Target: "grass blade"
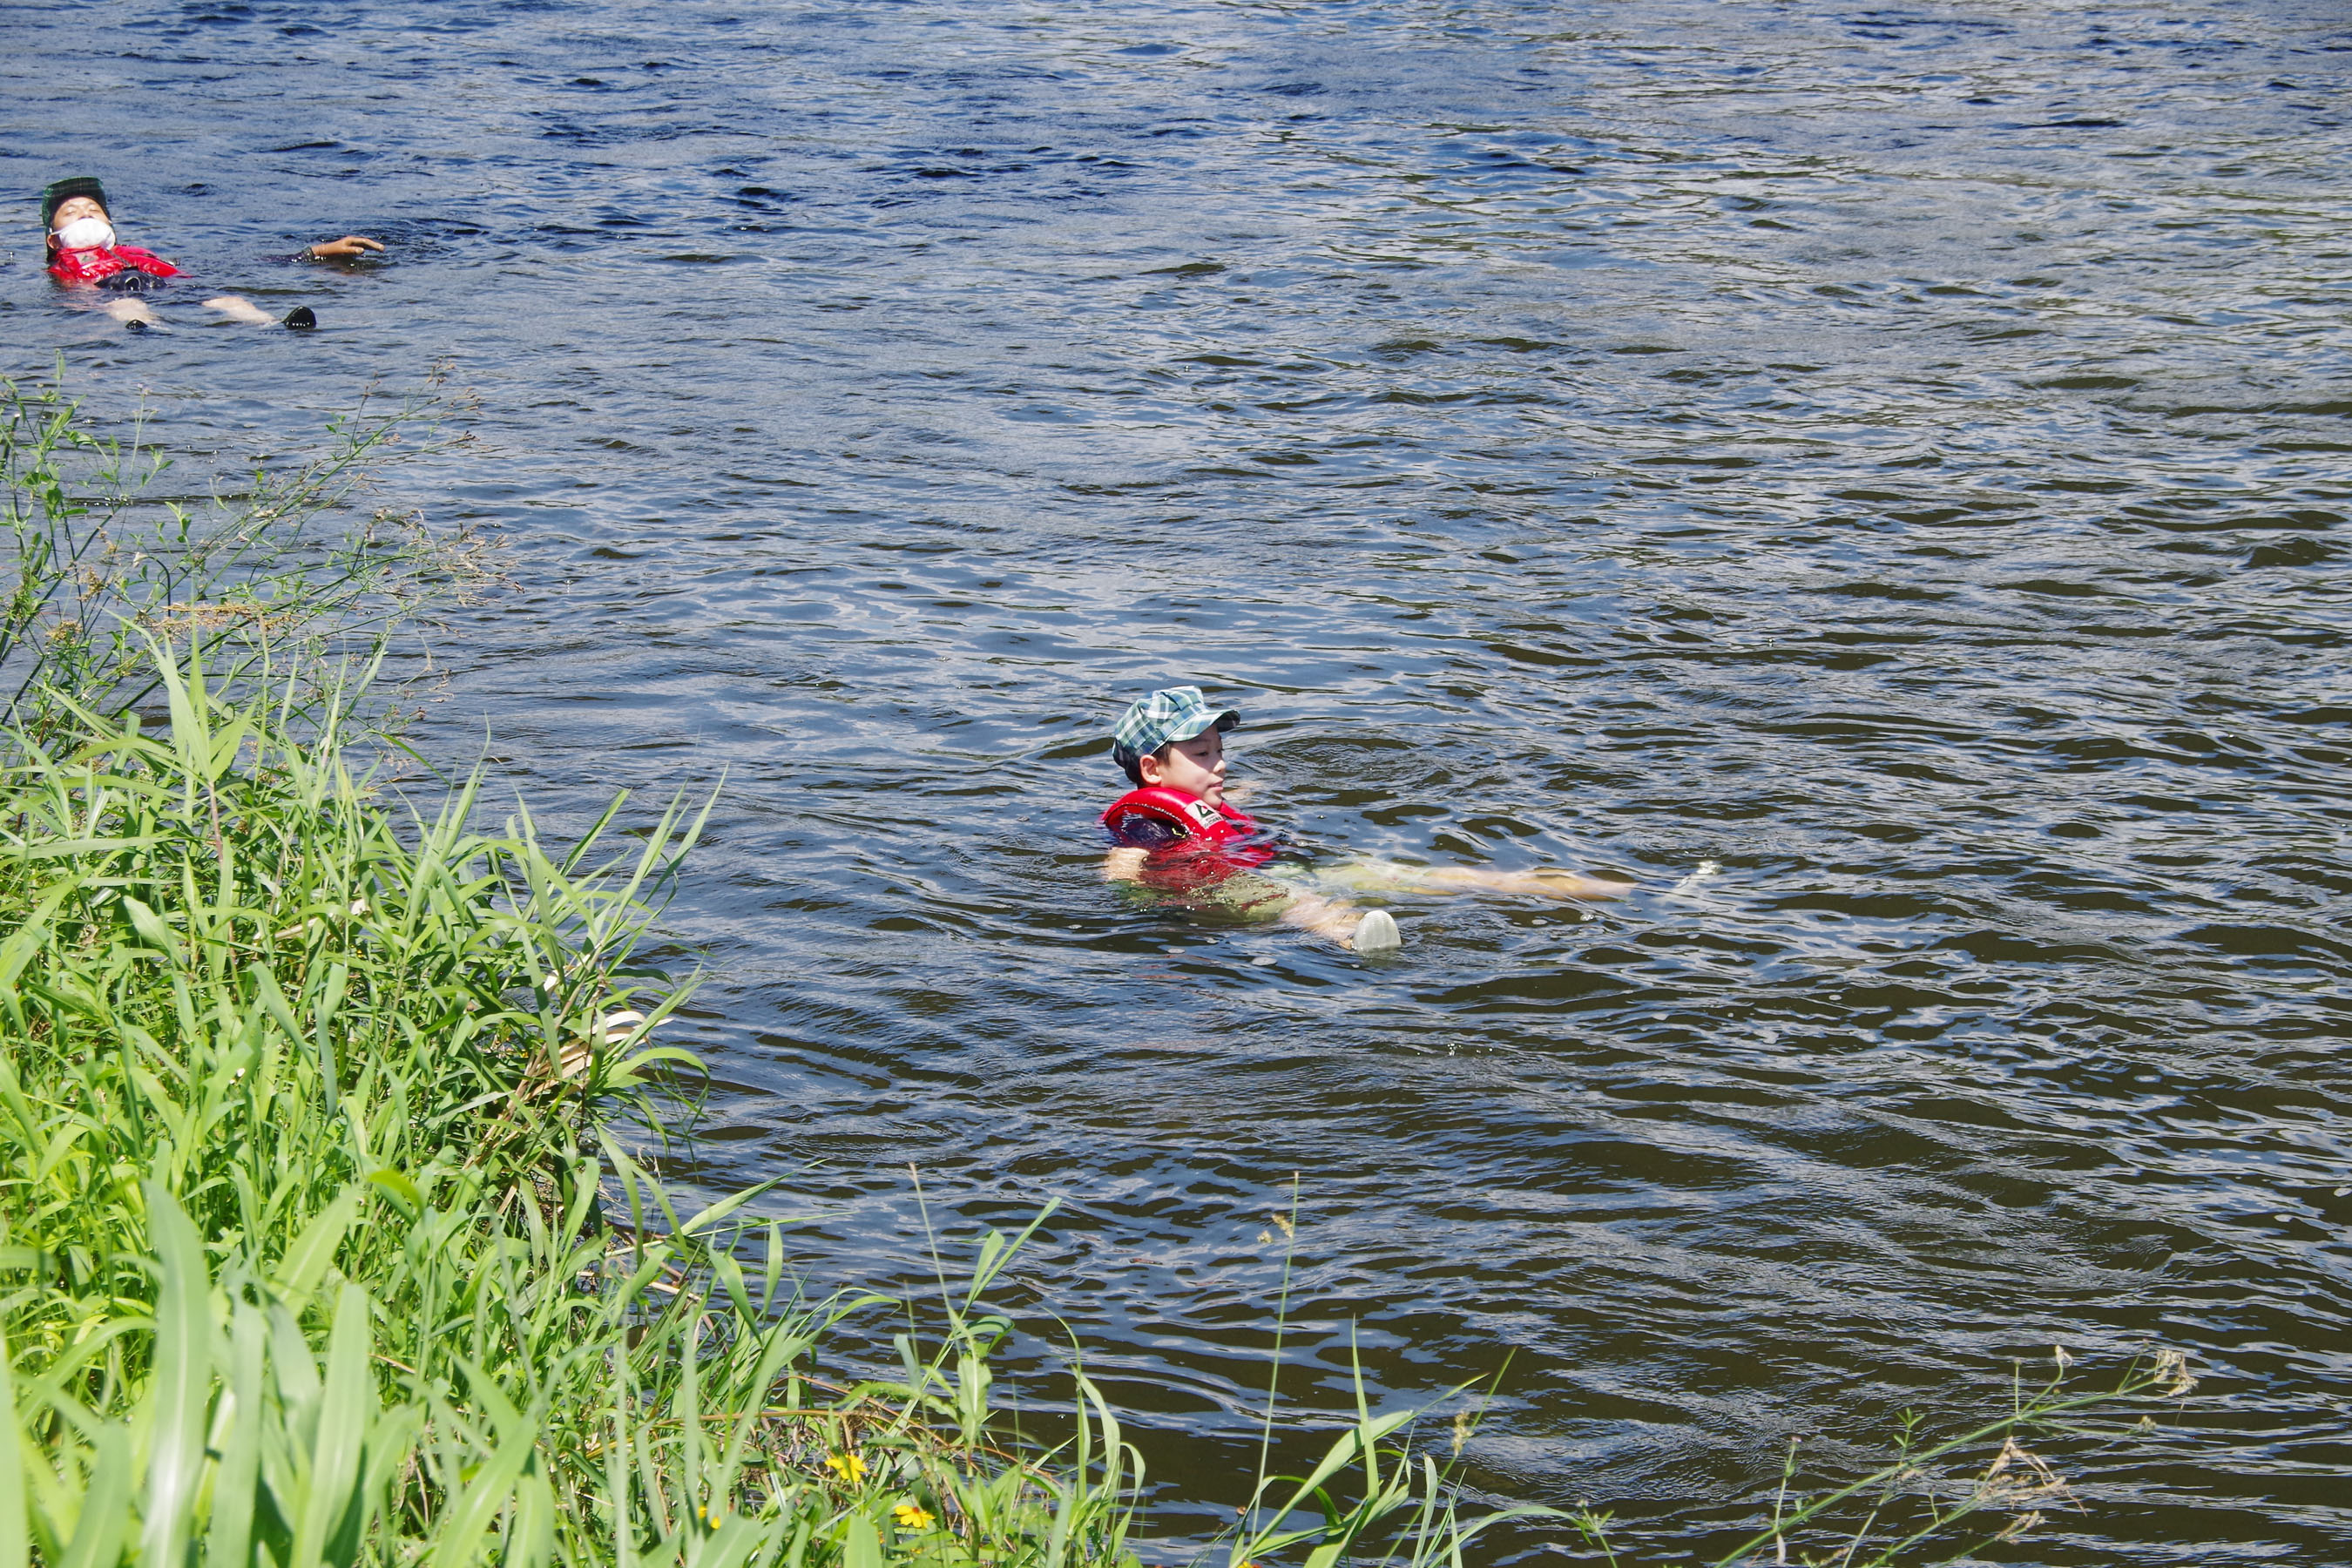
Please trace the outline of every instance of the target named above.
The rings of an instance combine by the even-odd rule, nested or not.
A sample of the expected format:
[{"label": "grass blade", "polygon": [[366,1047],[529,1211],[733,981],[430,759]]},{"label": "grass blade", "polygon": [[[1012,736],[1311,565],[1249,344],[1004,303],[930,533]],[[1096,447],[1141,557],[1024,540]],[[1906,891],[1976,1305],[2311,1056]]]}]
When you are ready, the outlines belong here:
[{"label": "grass blade", "polygon": [[142,1556],[149,1563],[175,1565],[180,1559],[205,1459],[205,1419],[213,1379],[215,1327],[210,1313],[210,1275],[200,1239],[181,1205],[161,1184],[150,1182],[146,1188],[149,1226],[163,1269],[155,1315]]}]

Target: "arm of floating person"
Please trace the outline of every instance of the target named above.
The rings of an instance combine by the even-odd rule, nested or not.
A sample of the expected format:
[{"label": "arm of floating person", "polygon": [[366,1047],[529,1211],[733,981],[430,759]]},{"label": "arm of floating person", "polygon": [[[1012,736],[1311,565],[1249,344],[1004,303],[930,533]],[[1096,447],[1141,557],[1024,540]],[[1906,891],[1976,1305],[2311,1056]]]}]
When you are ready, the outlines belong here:
[{"label": "arm of floating person", "polygon": [[337,239],[315,243],[306,247],[300,254],[302,258],[315,260],[366,257],[370,253],[383,253],[386,248],[382,243],[363,237],[346,236]]},{"label": "arm of floating person", "polygon": [[255,325],[275,325],[278,320],[243,298],[232,295],[222,295],[205,300],[202,303],[206,308],[218,311],[233,320]]}]

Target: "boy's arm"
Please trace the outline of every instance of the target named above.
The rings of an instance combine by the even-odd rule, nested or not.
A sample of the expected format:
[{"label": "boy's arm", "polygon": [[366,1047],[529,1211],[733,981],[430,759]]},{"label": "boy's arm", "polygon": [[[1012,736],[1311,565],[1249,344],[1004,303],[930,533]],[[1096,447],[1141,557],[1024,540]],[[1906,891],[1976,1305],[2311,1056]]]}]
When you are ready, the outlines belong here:
[{"label": "boy's arm", "polygon": [[345,236],[339,238],[312,244],[299,253],[300,258],[313,260],[366,257],[370,252],[382,253],[386,248],[381,242],[362,237]]},{"label": "boy's arm", "polygon": [[1121,847],[1108,850],[1101,868],[1102,879],[1108,882],[1135,882],[1140,880],[1148,852],[1142,848]]}]

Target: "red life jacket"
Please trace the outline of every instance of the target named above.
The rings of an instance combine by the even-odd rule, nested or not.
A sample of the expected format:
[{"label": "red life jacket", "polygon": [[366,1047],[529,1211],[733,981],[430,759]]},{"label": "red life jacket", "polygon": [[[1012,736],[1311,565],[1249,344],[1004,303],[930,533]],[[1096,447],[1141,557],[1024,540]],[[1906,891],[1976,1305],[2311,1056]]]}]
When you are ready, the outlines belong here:
[{"label": "red life jacket", "polygon": [[124,271],[135,271],[159,279],[177,276],[180,270],[173,264],[140,247],[126,246],[51,250],[48,271],[55,279],[68,285],[94,285]]},{"label": "red life jacket", "polygon": [[1212,805],[1197,797],[1163,786],[1144,786],[1122,796],[1102,814],[1102,823],[1121,844],[1151,849],[1144,878],[1149,885],[1179,890],[1210,885],[1239,871],[1265,864],[1280,854],[1280,847],[1253,818],[1229,805]]}]

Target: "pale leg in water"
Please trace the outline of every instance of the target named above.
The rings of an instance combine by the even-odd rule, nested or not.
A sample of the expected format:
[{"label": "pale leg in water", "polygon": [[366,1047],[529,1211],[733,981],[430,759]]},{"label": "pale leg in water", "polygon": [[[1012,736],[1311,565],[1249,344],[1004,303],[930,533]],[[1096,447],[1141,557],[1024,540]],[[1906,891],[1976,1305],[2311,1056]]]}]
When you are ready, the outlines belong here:
[{"label": "pale leg in water", "polygon": [[218,311],[235,321],[253,325],[268,326],[277,324],[276,319],[241,297],[223,295],[203,300],[205,307]]},{"label": "pale leg in water", "polygon": [[[1438,895],[1480,892],[1567,900],[1611,900],[1633,890],[1633,884],[1588,877],[1556,868],[1508,873],[1482,868],[1433,868],[1360,858],[1288,877],[1274,867],[1262,873],[1247,873],[1221,884],[1226,894],[1221,900],[1252,919],[1276,919],[1358,952],[1370,952],[1398,948],[1402,941],[1393,917],[1382,910],[1365,911],[1344,900],[1302,888],[1298,882],[1310,879],[1328,890]],[[1148,857],[1142,849],[1123,847],[1108,851],[1101,870],[1106,881],[1141,882]]]},{"label": "pale leg in water", "polygon": [[127,326],[147,327],[160,325],[159,320],[152,310],[143,300],[131,297],[119,297],[106,301],[106,313],[115,321]]},{"label": "pale leg in water", "polygon": [[1612,900],[1632,890],[1632,884],[1591,878],[1562,869],[1546,868],[1524,872],[1503,872],[1474,868],[1412,868],[1409,884],[1420,890],[1442,893],[1484,891],[1562,900]]},{"label": "pale leg in water", "polygon": [[1612,900],[1632,891],[1633,884],[1588,877],[1554,867],[1512,873],[1480,868],[1428,867],[1359,858],[1315,868],[1311,879],[1327,889],[1388,894],[1447,895],[1477,892],[1559,900]]},{"label": "pale leg in water", "polygon": [[[1370,952],[1394,950],[1402,942],[1393,917],[1381,910],[1363,911],[1346,902],[1251,877],[1244,879],[1265,895],[1249,900],[1247,907],[1261,909],[1279,905],[1279,920],[1357,952]],[[1109,882],[1140,882],[1148,857],[1143,849],[1121,847],[1108,851],[1100,873]],[[1251,918],[1268,918],[1255,913]]]},{"label": "pale leg in water", "polygon": [[1318,894],[1297,892],[1284,908],[1280,917],[1284,921],[1360,952],[1387,952],[1400,947],[1402,939],[1393,918],[1383,910],[1363,911],[1342,900],[1325,899]]}]

